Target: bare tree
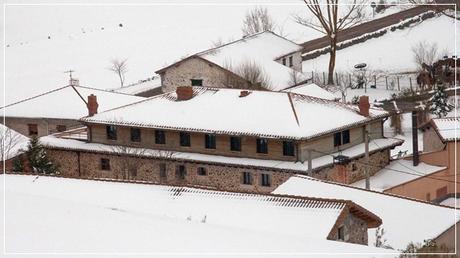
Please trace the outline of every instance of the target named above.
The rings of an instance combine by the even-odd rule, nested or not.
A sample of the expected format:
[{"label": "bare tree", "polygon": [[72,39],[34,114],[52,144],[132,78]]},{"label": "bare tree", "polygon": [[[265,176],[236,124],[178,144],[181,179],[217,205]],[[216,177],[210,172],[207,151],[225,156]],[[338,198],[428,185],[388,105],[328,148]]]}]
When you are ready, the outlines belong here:
[{"label": "bare tree", "polygon": [[242,29],[243,37],[257,33],[265,31],[274,31],[275,27],[276,27],[275,23],[272,18],[269,14],[267,8],[260,7],[256,7],[251,10],[247,12],[243,21]]},{"label": "bare tree", "polygon": [[416,44],[417,45],[412,46],[412,50],[414,57],[414,62],[416,63],[418,71],[424,71],[424,64],[428,65],[432,65],[439,57],[438,52],[438,47],[436,43],[429,43],[425,41],[421,41]]},{"label": "bare tree", "polygon": [[16,148],[22,142],[23,138],[25,139],[25,137],[5,126],[0,126],[0,141],[1,161],[3,162],[6,160],[10,159],[15,154]]},{"label": "bare tree", "polygon": [[127,66],[127,59],[120,60],[118,59],[113,59],[111,62],[111,66],[107,69],[115,73],[119,78],[121,86],[122,88],[124,85],[125,79],[125,75],[127,72],[128,71]]},{"label": "bare tree", "polygon": [[320,2],[320,0],[304,0],[309,12],[314,16],[310,18],[306,18],[298,15],[294,15],[294,20],[298,23],[312,29],[325,34],[329,40],[330,54],[328,73],[328,84],[334,84],[333,78],[335,66],[337,39],[338,32],[356,25],[364,20],[366,16],[364,10],[367,0],[353,0],[352,3],[345,5],[340,5],[338,0],[326,0],[326,4]]},{"label": "bare tree", "polygon": [[271,84],[270,79],[269,77],[261,67],[254,61],[249,61],[249,60],[239,64],[235,69],[234,72],[240,76],[252,84],[250,85],[256,88],[261,88],[269,90],[271,90]]}]

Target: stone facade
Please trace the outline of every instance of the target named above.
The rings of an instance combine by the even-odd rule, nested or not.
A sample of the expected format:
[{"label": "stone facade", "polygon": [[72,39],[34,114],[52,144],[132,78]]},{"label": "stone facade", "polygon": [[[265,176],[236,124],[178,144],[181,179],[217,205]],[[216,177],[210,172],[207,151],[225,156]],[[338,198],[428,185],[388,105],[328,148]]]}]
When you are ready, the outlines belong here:
[{"label": "stone facade", "polygon": [[[328,237],[329,240],[343,241],[345,242],[359,244],[368,245],[368,229],[366,221],[363,220],[355,216],[347,210],[344,210],[339,219],[338,222],[331,231]],[[343,239],[339,239],[339,227],[343,232]]]},{"label": "stone facade", "polygon": [[439,136],[436,132],[434,128],[432,126],[428,126],[423,129],[423,151],[426,152],[440,151],[444,149],[446,144],[442,142],[442,141]]},{"label": "stone facade", "polygon": [[[288,172],[274,171],[253,168],[235,167],[220,165],[181,161],[176,160],[130,157],[118,155],[53,149],[49,149],[48,152],[52,160],[59,168],[60,174],[67,177],[96,178],[108,178],[130,180],[139,180],[171,185],[196,185],[214,188],[220,190],[225,190],[249,192],[266,193],[272,192],[275,188],[283,183],[293,174]],[[249,172],[252,176],[252,184],[243,184],[243,172]],[[269,174],[270,186],[262,186],[261,174]],[[110,170],[103,170],[101,166],[101,159],[108,159],[110,163]],[[178,166],[184,166],[186,171],[183,178],[177,175],[176,170]],[[206,175],[198,175],[198,167],[203,167],[206,171]],[[165,169],[165,177],[161,176],[160,168],[164,163]],[[135,170],[125,164],[134,164]]]},{"label": "stone facade", "polygon": [[[291,68],[295,70],[295,71],[302,72],[302,56],[301,51],[296,52],[286,55],[282,56],[274,60],[277,62]],[[292,66],[290,66],[290,63],[289,58],[292,57]]]},{"label": "stone facade", "polygon": [[177,86],[192,86],[191,80],[194,79],[202,80],[202,86],[208,87],[229,88],[240,88],[244,89],[249,87],[249,83],[240,77],[217,65],[198,57],[191,57],[176,64],[160,72],[162,83],[162,91],[167,92],[175,90]]},{"label": "stone facade", "polygon": [[54,133],[58,132],[58,129],[63,129],[67,130],[73,128],[80,127],[83,125],[79,121],[71,119],[62,119],[40,118],[34,118],[12,117],[5,117],[5,125],[10,128],[26,136],[33,136],[29,134],[29,125],[36,125],[38,133],[37,137],[45,136]]}]

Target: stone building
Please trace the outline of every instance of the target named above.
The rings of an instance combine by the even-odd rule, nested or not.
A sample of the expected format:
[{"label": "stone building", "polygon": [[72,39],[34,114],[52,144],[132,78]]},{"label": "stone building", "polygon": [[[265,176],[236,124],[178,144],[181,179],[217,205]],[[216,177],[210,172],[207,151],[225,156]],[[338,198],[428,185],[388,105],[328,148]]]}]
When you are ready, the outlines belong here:
[{"label": "stone building", "polygon": [[[269,192],[285,181],[293,174],[302,173],[329,180],[350,183],[363,178],[366,161],[364,157],[366,127],[369,135],[369,173],[373,174],[388,163],[390,149],[401,144],[401,140],[383,137],[382,122],[389,114],[383,110],[370,108],[364,97],[359,107],[293,93],[197,87],[180,87],[174,91],[115,109],[82,118],[81,122],[87,126],[87,142],[76,140],[63,134],[42,138],[42,142],[48,146],[50,153],[61,168],[61,173],[73,177],[110,178],[151,181],[160,183],[198,185],[220,189],[257,192]],[[327,119],[318,119],[318,114],[327,115]]]},{"label": "stone building", "polygon": [[[301,46],[269,31],[265,31],[210,49],[197,53],[156,71],[161,77],[162,89],[164,93],[173,90],[178,86],[198,86],[227,88],[254,89],[267,88],[273,90],[281,90],[290,86],[297,84],[306,79],[302,72]],[[261,74],[259,79],[254,79],[253,73],[249,74],[247,69],[243,67],[257,67]],[[264,77],[263,83],[260,79],[260,77]]]},{"label": "stone building", "polygon": [[1,111],[5,110],[5,125],[14,130],[26,136],[42,136],[83,126],[78,120],[82,117],[88,115],[87,102],[87,97],[91,95],[97,96],[98,100],[99,110],[106,110],[128,104],[132,102],[140,100],[145,98],[112,92],[81,86],[79,86],[76,79],[73,79],[69,85],[49,91],[39,95],[28,98],[18,102],[6,105]]}]

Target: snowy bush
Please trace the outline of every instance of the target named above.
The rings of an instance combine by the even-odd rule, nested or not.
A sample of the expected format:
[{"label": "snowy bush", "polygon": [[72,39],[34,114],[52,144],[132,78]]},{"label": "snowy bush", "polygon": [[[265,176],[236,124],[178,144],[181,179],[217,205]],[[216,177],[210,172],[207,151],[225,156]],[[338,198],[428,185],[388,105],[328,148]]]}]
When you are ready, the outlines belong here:
[{"label": "snowy bush", "polygon": [[446,92],[445,93],[445,88],[443,84],[439,83],[438,84],[433,95],[430,99],[431,104],[429,109],[431,114],[435,114],[438,118],[445,117],[453,108],[453,107],[448,101],[448,96]]}]

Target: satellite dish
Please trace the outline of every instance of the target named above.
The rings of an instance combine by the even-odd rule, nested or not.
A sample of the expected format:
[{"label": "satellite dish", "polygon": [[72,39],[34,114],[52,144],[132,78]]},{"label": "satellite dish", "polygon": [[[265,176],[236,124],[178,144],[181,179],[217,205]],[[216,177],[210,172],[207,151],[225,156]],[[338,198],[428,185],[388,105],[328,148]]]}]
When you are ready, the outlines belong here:
[{"label": "satellite dish", "polygon": [[360,64],[356,64],[354,67],[354,68],[359,69],[365,68],[367,65],[366,63],[358,63]]}]

